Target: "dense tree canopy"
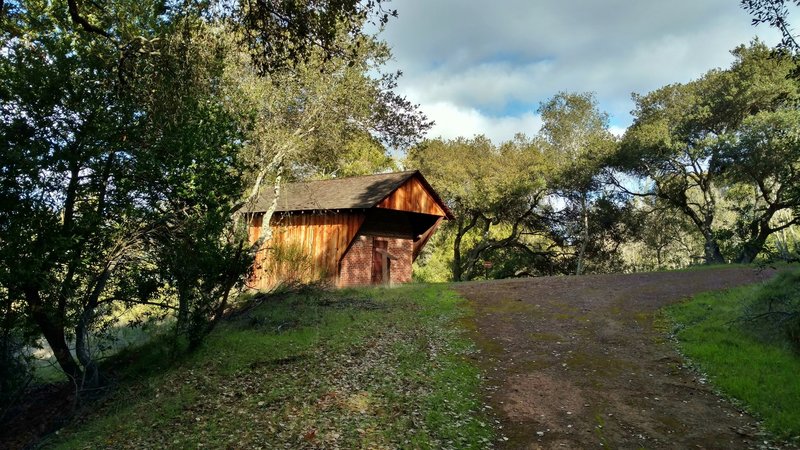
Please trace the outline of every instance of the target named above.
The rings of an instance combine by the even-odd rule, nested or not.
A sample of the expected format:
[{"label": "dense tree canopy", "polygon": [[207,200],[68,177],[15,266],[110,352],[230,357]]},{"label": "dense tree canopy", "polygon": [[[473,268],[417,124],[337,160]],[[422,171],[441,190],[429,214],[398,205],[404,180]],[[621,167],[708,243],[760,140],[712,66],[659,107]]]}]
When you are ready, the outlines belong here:
[{"label": "dense tree canopy", "polygon": [[[657,196],[687,216],[705,240],[705,261],[722,262],[726,259],[720,248],[720,239],[736,240],[734,261],[751,262],[762,249],[769,235],[796,222],[796,218],[778,223],[773,220],[778,212],[798,207],[800,200],[797,195],[797,165],[800,160],[797,117],[798,83],[789,76],[796,67],[795,61],[785,55],[776,54],[758,41],[748,46],[742,46],[733,51],[736,60],[728,70],[713,70],[700,79],[689,83],[670,85],[643,96],[636,96],[635,121],[626,134],[615,164],[628,174],[649,179],[653,189],[642,194]],[[738,215],[735,224],[723,223],[721,216],[725,208],[734,208]]]},{"label": "dense tree canopy", "polygon": [[175,312],[178,332],[195,347],[224,312],[230,295],[247,271],[254,249],[232,218],[249,195],[256,195],[263,180],[371,171],[392,165],[384,145],[403,146],[412,142],[430,125],[414,106],[392,92],[398,74],[381,74],[380,68],[390,56],[386,46],[362,31],[368,23],[382,24],[392,14],[378,1],[233,2],[183,3],[120,0],[101,4],[23,0],[1,5],[3,50],[0,54],[0,152],[0,300],[3,361],[13,360],[43,336],[65,374],[80,388],[101,383],[94,344],[95,334],[111,325],[119,311],[137,303]]},{"label": "dense tree canopy", "polygon": [[[149,0],[134,2],[127,0],[118,0],[100,3],[66,0],[66,5],[60,2],[54,5],[50,12],[70,20],[62,23],[65,31],[81,31],[88,35],[98,37],[104,44],[116,47],[119,52],[119,72],[124,72],[126,63],[151,50],[158,51],[160,38],[168,36],[169,31],[153,25],[199,18],[209,21],[225,24],[228,29],[236,32],[238,44],[250,54],[254,66],[262,73],[278,71],[308,61],[316,50],[320,50],[328,57],[340,57],[349,58],[356,55],[355,49],[348,44],[368,35],[364,31],[365,22],[381,28],[390,18],[397,15],[396,11],[386,7],[390,0],[323,0],[263,1],[238,0],[234,1],[176,2],[161,0]],[[26,8],[25,2],[12,1],[0,1],[0,17],[13,16]],[[24,34],[26,29],[14,27],[13,20],[8,29],[15,35]],[[349,39],[341,40],[343,32]]]},{"label": "dense tree canopy", "polygon": [[608,115],[600,111],[593,93],[570,93],[562,92],[540,105],[539,112],[542,116],[543,124],[540,133],[548,159],[555,164],[555,169],[552,173],[549,184],[553,192],[563,199],[567,207],[565,211],[576,211],[578,216],[568,219],[568,239],[577,244],[578,249],[576,257],[575,274],[579,275],[584,271],[586,250],[591,241],[589,217],[593,204],[602,197],[602,186],[599,176],[607,155],[615,148],[616,143],[614,138],[608,130]]},{"label": "dense tree canopy", "polygon": [[546,232],[545,228],[532,225],[540,221],[546,184],[541,170],[546,166],[541,150],[523,136],[498,147],[482,135],[472,139],[438,140],[427,141],[409,150],[407,164],[411,167],[421,169],[454,213],[455,219],[446,225],[445,233],[452,233],[452,276],[454,280],[470,279],[483,272],[482,262],[494,251],[514,249],[532,257],[547,253],[548,249],[539,242],[526,241],[522,236],[535,232]]},{"label": "dense tree canopy", "polygon": [[[145,237],[157,230],[178,227],[186,220],[203,222],[214,209],[229,209],[243,187],[237,155],[241,134],[235,118],[226,113],[212,83],[224,67],[212,33],[200,24],[177,23],[156,25],[159,29],[181,28],[184,34],[163,43],[160,53],[131,67],[138,73],[137,83],[121,87],[114,62],[117,49],[89,34],[63,32],[69,20],[57,5],[35,1],[20,3],[5,28],[6,51],[0,61],[0,72],[5,81],[2,92],[2,181],[4,197],[0,211],[4,300],[25,310],[47,340],[63,370],[76,382],[88,371],[87,383],[97,383],[96,369],[87,341],[88,330],[103,305],[118,299],[117,291],[127,270],[141,263]],[[70,354],[68,341],[74,338],[79,366]],[[198,61],[192,65],[180,63],[185,57]]]}]

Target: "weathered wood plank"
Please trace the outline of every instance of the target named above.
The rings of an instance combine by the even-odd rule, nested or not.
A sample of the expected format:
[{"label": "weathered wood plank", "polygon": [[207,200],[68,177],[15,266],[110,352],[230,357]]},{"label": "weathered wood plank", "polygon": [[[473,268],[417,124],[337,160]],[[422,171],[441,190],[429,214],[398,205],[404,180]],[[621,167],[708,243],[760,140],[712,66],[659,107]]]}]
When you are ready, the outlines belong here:
[{"label": "weathered wood plank", "polygon": [[[269,289],[282,280],[294,280],[302,282],[308,282],[324,278],[332,282],[336,280],[339,262],[350,243],[355,237],[365,218],[363,213],[348,212],[344,213],[310,214],[289,214],[273,216],[271,223],[273,238],[263,244],[256,257],[254,274],[249,284],[252,288]],[[271,258],[279,247],[287,253],[301,254],[304,260],[277,261]],[[249,234],[252,243],[262,224],[251,218]]]},{"label": "weathered wood plank", "polygon": [[432,195],[416,177],[412,177],[397,189],[390,195],[375,206],[378,208],[382,208],[421,213],[435,215],[445,217],[447,215]]}]

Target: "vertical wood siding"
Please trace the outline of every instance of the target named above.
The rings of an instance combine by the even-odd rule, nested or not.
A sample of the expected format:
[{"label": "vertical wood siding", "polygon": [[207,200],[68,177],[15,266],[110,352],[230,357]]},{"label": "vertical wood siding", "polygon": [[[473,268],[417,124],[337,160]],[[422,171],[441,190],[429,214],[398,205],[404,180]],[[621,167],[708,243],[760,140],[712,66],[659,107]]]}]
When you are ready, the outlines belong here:
[{"label": "vertical wood siding", "polygon": [[397,189],[390,195],[375,206],[378,208],[382,208],[421,213],[446,217],[446,214],[434,198],[416,177],[412,177]]},{"label": "vertical wood siding", "polygon": [[[339,261],[356,235],[365,218],[363,213],[342,212],[342,213],[274,215],[271,221],[273,235],[271,240],[263,244],[256,257],[254,274],[250,283],[252,288],[265,289],[273,287],[280,281],[289,281],[306,282],[321,280],[336,281]],[[251,243],[256,241],[263,220],[259,215],[251,219],[250,234]]]},{"label": "vertical wood siding", "polygon": [[[326,280],[333,283],[337,283],[339,264],[365,221],[368,209],[361,212],[311,212],[274,215],[270,223],[273,235],[271,240],[263,243],[255,258],[253,275],[249,284],[253,288],[268,289],[280,282],[309,282],[319,280]],[[374,207],[379,208],[438,216],[442,219],[448,215],[423,182],[416,177],[412,177]],[[420,236],[407,257],[409,266],[435,230],[441,219]],[[257,241],[263,229],[263,214],[250,216],[249,236],[251,244]],[[373,216],[370,223],[373,228],[382,228]],[[381,229],[375,229],[372,234],[381,235]]]}]

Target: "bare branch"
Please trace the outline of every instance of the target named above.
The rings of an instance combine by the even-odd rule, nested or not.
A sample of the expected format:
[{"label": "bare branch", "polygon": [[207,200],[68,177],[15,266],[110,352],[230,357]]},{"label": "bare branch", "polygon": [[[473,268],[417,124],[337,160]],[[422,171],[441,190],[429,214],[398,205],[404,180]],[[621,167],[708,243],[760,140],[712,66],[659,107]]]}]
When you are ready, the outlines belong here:
[{"label": "bare branch", "polygon": [[92,24],[85,18],[80,15],[77,0],[67,0],[69,13],[72,20],[76,25],[80,25],[84,30],[90,33],[98,34],[107,38],[111,38],[110,34],[104,30]]}]

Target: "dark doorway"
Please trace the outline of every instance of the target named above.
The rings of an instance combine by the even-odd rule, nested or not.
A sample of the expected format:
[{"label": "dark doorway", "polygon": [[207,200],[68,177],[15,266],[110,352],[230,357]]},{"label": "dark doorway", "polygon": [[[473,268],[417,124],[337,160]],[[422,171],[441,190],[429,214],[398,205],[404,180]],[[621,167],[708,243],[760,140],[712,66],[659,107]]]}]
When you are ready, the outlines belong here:
[{"label": "dark doorway", "polygon": [[372,284],[388,284],[390,280],[390,260],[388,252],[388,241],[386,240],[374,238],[373,241],[372,264]]}]

